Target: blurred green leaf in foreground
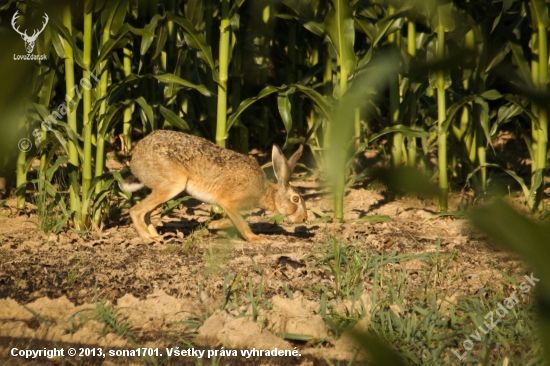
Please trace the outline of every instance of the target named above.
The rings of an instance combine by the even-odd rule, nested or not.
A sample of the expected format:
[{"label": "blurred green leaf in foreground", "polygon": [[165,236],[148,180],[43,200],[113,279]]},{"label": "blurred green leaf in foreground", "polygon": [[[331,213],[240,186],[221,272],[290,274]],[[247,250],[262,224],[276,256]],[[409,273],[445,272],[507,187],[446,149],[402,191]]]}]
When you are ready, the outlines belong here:
[{"label": "blurred green leaf in foreground", "polygon": [[544,358],[546,362],[550,361],[550,248],[550,223],[537,223],[523,216],[503,201],[497,200],[492,204],[474,211],[470,214],[472,223],[505,249],[518,253],[533,266],[534,276],[540,279],[536,287],[536,294],[539,316],[539,329],[541,337],[541,343],[544,349]]}]

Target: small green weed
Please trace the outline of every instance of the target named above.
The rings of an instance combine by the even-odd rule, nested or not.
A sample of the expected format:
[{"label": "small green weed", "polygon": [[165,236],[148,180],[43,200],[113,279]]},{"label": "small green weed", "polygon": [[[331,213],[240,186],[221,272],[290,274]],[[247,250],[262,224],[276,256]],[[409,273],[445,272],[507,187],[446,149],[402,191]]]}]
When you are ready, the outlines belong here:
[{"label": "small green weed", "polygon": [[79,270],[84,258],[82,257],[81,257],[71,270],[68,275],[68,283],[71,287],[72,286],[76,283],[78,276]]},{"label": "small green weed", "polygon": [[67,210],[65,201],[66,195],[58,190],[58,188],[63,186],[64,181],[56,176],[52,178],[58,183],[53,185],[48,181],[42,178],[33,181],[37,192],[33,199],[36,206],[36,211],[38,218],[38,224],[41,230],[43,230],[46,234],[52,232],[56,234],[63,230],[65,227],[72,214]]},{"label": "small green weed", "polygon": [[13,297],[17,294],[20,289],[20,284],[26,274],[26,270],[22,270],[19,274],[16,279],[13,283],[10,289],[10,296]]}]

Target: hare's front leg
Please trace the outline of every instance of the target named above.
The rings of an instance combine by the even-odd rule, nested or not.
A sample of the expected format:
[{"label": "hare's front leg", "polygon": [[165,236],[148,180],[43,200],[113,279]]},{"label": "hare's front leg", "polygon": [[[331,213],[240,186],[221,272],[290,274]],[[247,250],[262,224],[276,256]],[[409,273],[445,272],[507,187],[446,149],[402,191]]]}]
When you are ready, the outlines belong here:
[{"label": "hare's front leg", "polygon": [[251,242],[267,243],[268,240],[260,236],[253,233],[250,228],[248,224],[241,215],[238,209],[234,209],[234,208],[230,206],[220,205],[228,215],[230,219],[243,237],[246,241]]}]

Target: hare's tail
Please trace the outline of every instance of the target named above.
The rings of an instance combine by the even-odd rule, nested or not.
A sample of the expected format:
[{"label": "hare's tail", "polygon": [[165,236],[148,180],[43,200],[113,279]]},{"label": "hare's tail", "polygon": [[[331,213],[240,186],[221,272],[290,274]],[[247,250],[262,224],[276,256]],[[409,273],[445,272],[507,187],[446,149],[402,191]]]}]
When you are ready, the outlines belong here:
[{"label": "hare's tail", "polygon": [[124,191],[133,192],[137,191],[144,187],[144,184],[140,182],[138,178],[137,178],[133,175],[129,175],[129,176],[125,178],[122,188]]}]

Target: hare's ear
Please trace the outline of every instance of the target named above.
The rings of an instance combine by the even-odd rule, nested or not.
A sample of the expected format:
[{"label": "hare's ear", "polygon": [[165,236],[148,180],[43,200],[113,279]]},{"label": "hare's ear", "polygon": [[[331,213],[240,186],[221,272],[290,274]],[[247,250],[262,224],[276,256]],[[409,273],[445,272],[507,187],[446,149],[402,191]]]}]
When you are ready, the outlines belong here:
[{"label": "hare's ear", "polygon": [[292,155],[288,161],[289,169],[290,167],[290,172],[292,173],[295,167],[297,162],[301,156],[303,151],[303,146],[301,143],[297,151]]},{"label": "hare's ear", "polygon": [[289,183],[290,177],[290,173],[291,171],[288,163],[282,152],[278,146],[274,144],[272,150],[272,162],[276,178],[279,185],[285,185]]}]

